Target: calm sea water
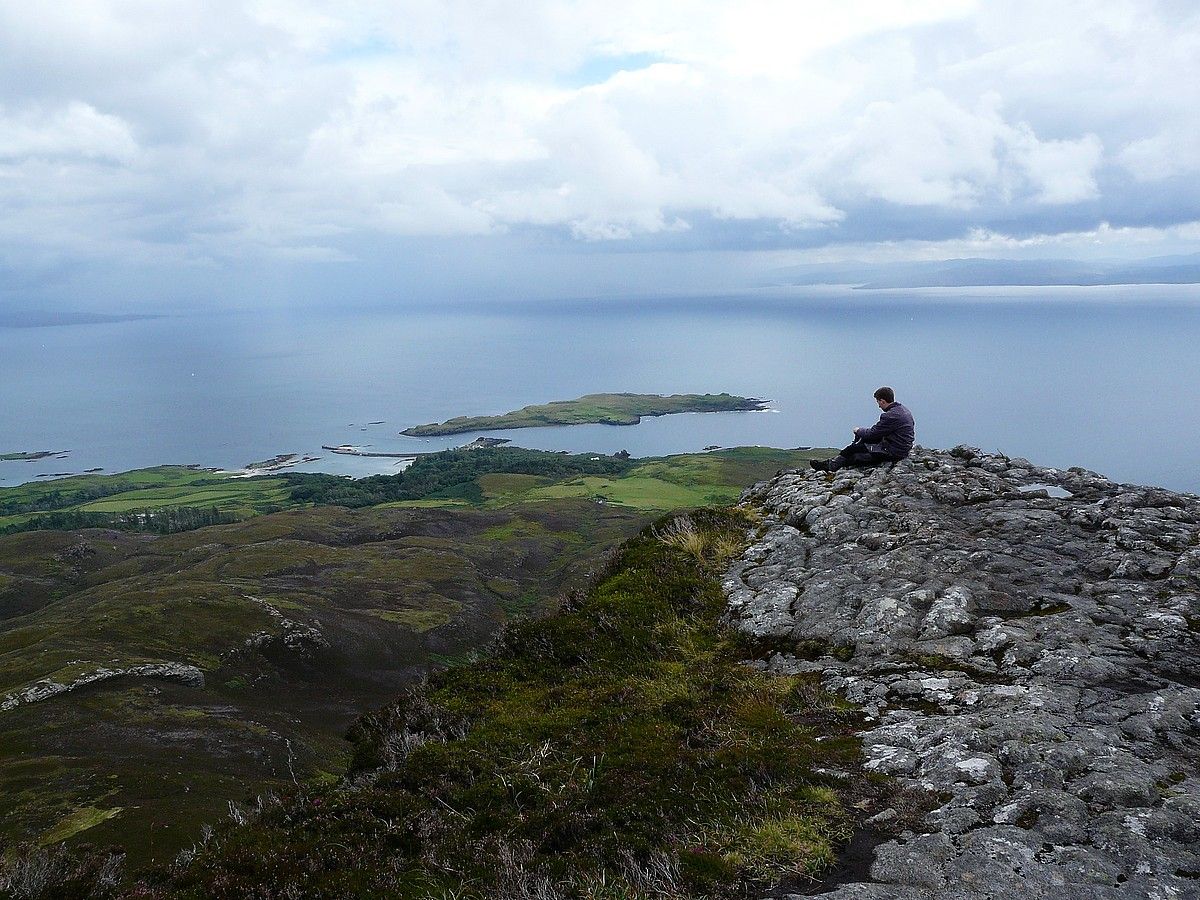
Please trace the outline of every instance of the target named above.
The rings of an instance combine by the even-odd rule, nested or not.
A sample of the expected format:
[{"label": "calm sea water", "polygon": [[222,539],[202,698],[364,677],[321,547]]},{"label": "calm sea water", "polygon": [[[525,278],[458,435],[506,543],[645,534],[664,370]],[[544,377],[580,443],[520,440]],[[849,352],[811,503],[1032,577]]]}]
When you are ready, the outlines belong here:
[{"label": "calm sea water", "polygon": [[847,442],[852,427],[876,420],[872,389],[890,383],[916,416],[919,443],[942,448],[965,442],[1055,466],[1084,465],[1121,480],[1199,491],[1200,290],[1192,286],[1067,289],[988,289],[870,292],[829,289],[806,294],[630,302],[418,307],[381,312],[225,313],[70,326],[0,329],[0,451],[71,449],[67,460],[0,462],[0,484],[12,485],[48,473],[186,463],[234,468],[287,451],[322,456],[302,469],[356,473],[392,470],[393,462],[330,456],[319,445],[350,443],[388,452],[424,451],[462,443],[472,435],[426,441],[397,436],[404,427],[457,415],[501,413],[528,404],[601,391],[733,393],[773,399],[773,412],[671,416],[628,427],[593,426],[501,432],[522,446],[649,455],[697,450],[709,445],[833,446]]}]

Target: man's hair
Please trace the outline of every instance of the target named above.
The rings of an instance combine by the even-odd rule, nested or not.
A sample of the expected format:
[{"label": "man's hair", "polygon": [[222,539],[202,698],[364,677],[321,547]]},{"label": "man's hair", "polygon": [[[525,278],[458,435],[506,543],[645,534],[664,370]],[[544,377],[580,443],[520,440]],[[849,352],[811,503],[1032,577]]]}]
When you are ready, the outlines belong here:
[{"label": "man's hair", "polygon": [[893,388],[886,386],[881,386],[874,393],[874,398],[878,400],[883,400],[889,403],[895,402],[895,394]]}]

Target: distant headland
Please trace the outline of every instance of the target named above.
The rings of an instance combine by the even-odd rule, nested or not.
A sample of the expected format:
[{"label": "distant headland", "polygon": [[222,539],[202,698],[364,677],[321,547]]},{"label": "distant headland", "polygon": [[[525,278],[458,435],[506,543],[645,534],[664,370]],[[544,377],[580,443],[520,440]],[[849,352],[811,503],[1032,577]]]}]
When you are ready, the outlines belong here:
[{"label": "distant headland", "polygon": [[680,394],[668,395],[625,393],[598,393],[586,395],[577,399],[529,406],[498,416],[461,416],[442,422],[411,427],[402,431],[402,435],[423,437],[449,435],[477,431],[584,424],[636,425],[645,416],[651,417],[690,412],[763,411],[769,401],[727,394]]}]

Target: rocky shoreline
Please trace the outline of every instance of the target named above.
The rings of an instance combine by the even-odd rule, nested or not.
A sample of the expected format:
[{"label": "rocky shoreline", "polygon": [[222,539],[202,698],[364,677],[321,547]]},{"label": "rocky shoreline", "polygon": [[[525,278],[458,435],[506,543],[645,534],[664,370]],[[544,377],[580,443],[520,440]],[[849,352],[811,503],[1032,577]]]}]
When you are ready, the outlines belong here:
[{"label": "rocky shoreline", "polygon": [[[766,526],[725,578],[730,619],[774,651],[761,665],[775,672],[819,672],[827,686],[859,705],[868,716],[862,736],[865,771],[891,775],[936,799],[923,833],[906,832],[877,846],[868,872],[848,876],[821,895],[842,900],[929,898],[1200,898],[1200,676],[1200,497],[1117,483],[1082,469],[1057,470],[961,446],[948,453],[917,449],[907,461],[875,469],[785,473],[748,491],[742,500],[763,510]],[[867,828],[897,814],[884,809]]]}]

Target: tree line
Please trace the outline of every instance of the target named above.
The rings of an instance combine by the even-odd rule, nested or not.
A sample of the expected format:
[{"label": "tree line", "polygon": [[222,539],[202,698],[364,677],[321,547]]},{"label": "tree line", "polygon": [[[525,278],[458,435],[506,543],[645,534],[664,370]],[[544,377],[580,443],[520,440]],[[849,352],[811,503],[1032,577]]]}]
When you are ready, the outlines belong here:
[{"label": "tree line", "polygon": [[208,507],[169,507],[113,513],[72,510],[52,511],[23,522],[0,528],[0,535],[37,530],[72,530],[88,528],[101,528],[162,534],[169,534],[214,525],[239,521],[241,517],[231,511]]}]

